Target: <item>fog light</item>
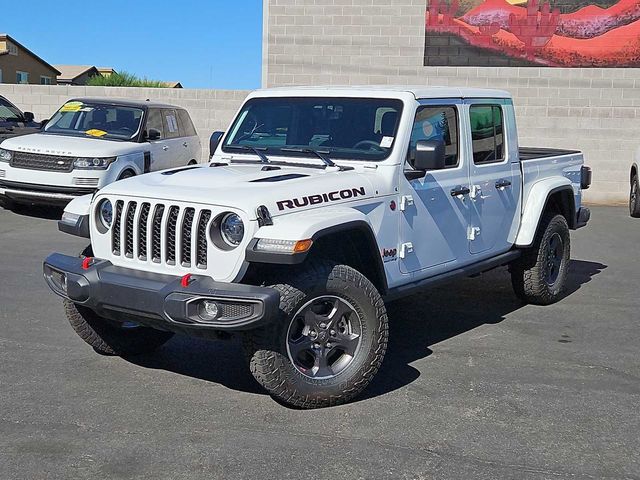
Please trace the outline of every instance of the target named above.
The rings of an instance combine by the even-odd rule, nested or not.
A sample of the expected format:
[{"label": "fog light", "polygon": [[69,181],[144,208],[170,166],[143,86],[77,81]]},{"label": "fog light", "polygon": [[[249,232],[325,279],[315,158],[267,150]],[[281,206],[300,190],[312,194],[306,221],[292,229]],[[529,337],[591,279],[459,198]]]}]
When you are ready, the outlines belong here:
[{"label": "fog light", "polygon": [[67,279],[65,273],[53,270],[51,272],[51,279],[55,286],[63,293],[67,296]]},{"label": "fog light", "polygon": [[215,321],[221,311],[217,303],[211,300],[202,300],[198,305],[198,315],[202,321],[209,322]]}]

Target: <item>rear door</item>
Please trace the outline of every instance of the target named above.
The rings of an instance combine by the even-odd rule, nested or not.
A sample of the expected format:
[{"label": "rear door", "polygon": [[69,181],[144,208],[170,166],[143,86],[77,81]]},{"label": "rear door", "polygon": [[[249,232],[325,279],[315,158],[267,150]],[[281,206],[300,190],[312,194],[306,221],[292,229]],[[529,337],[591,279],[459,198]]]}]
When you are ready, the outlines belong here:
[{"label": "rear door", "polygon": [[184,139],[180,135],[180,131],[176,111],[173,109],[162,109],[162,117],[165,136],[165,143],[168,147],[168,167],[173,167],[187,165],[189,161],[189,150],[183,146]]},{"label": "rear door", "polygon": [[[468,220],[468,199],[464,192],[468,191],[469,183],[466,155],[461,147],[466,143],[461,125],[462,111],[462,102],[459,98],[421,101],[415,115],[404,178],[400,178],[401,192],[401,224],[400,228],[401,242],[398,254],[401,273],[415,273],[417,277],[427,277],[449,269],[455,264],[468,262],[469,255],[467,238]],[[420,175],[410,169],[412,153],[418,140],[441,140],[445,143],[446,168]]]},{"label": "rear door", "polygon": [[201,146],[199,137],[198,137],[194,126],[187,111],[185,110],[180,109],[176,110],[182,141],[182,146],[187,153],[187,162],[194,160],[200,164],[201,159]]},{"label": "rear door", "polygon": [[464,102],[468,105],[468,124],[471,140],[468,144],[470,158],[469,169],[470,180],[469,207],[469,250],[476,260],[495,255],[508,250],[513,243],[514,228],[518,214],[518,202],[521,186],[515,122],[511,100],[471,99]]}]

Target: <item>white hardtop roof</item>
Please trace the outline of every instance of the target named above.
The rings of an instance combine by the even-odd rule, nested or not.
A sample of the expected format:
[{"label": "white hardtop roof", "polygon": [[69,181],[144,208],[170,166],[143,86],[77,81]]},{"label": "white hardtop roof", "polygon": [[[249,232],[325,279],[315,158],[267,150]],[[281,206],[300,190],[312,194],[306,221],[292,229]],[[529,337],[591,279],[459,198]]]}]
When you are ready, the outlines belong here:
[{"label": "white hardtop roof", "polygon": [[493,98],[508,99],[512,98],[510,93],[503,90],[479,88],[435,86],[409,86],[369,85],[367,86],[301,86],[279,87],[256,90],[252,96],[339,96],[363,96],[372,95],[376,97],[387,95],[395,96],[405,94],[411,94],[417,99],[440,98]]}]

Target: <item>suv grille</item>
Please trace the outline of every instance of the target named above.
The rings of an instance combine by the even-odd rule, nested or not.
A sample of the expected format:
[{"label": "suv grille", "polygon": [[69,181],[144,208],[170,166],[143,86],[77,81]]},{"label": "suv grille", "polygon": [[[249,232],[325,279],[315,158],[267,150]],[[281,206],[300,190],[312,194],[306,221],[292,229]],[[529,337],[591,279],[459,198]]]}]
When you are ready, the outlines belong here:
[{"label": "suv grille", "polygon": [[10,163],[12,167],[17,168],[66,172],[71,172],[73,169],[74,157],[61,156],[21,152],[14,151]]},{"label": "suv grille", "polygon": [[192,207],[182,208],[176,205],[151,204],[147,202],[123,201],[118,199],[115,204],[111,241],[112,254],[142,261],[150,261],[175,266],[189,267],[193,265],[201,269],[207,269],[207,231],[212,216],[210,210],[198,210]]}]

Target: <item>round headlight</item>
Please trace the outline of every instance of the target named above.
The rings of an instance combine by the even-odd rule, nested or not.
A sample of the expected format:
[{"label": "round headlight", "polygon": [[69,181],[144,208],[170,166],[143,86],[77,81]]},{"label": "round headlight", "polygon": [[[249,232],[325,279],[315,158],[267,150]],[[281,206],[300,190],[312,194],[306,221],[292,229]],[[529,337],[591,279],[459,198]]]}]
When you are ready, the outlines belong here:
[{"label": "round headlight", "polygon": [[106,228],[110,228],[113,220],[113,210],[111,202],[108,200],[103,200],[100,205],[98,211],[99,218],[101,222]]},{"label": "round headlight", "polygon": [[244,236],[244,225],[241,218],[236,213],[229,213],[225,215],[220,223],[220,232],[223,239],[229,246],[235,247],[240,244]]}]

